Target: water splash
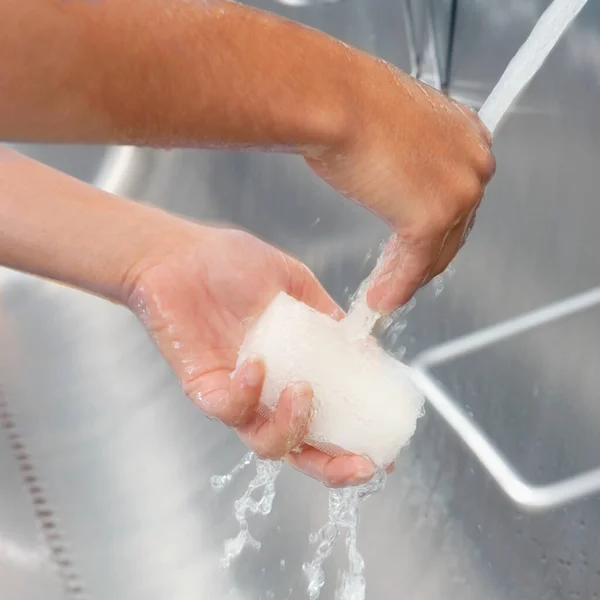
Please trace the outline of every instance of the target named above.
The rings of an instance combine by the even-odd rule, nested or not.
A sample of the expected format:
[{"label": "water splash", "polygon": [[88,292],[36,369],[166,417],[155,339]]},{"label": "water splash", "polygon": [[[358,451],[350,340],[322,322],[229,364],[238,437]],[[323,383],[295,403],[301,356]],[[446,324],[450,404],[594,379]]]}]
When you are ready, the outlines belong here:
[{"label": "water splash", "polygon": [[311,534],[309,539],[312,544],[317,544],[314,558],[312,562],[303,564],[303,569],[308,580],[308,592],[309,600],[317,600],[325,583],[324,563],[331,555],[338,537],[341,533],[346,532],[346,545],[348,552],[349,567],[342,577],[341,583],[336,595],[338,600],[364,600],[365,596],[366,584],[364,574],[364,561],[357,547],[357,537],[360,505],[365,499],[385,488],[386,474],[383,470],[376,474],[372,480],[360,486],[331,490],[329,494],[328,522],[315,534]]},{"label": "water splash", "polygon": [[247,452],[240,462],[233,468],[231,472],[223,476],[213,475],[211,478],[211,484],[214,490],[218,491],[226,487],[233,479],[236,475],[252,462],[254,455],[252,452]]},{"label": "water splash", "polygon": [[444,291],[445,283],[443,275],[438,275],[432,279],[431,284],[433,289],[434,297],[435,299]]},{"label": "water splash", "polygon": [[381,316],[378,312],[371,310],[367,303],[367,294],[373,275],[371,275],[364,280],[358,288],[351,301],[350,307],[344,321],[347,336],[349,341],[365,340],[368,337]]},{"label": "water splash", "polygon": [[[343,574],[336,595],[336,600],[364,600],[366,588],[364,573],[365,564],[357,545],[360,505],[366,499],[384,488],[387,476],[385,471],[380,471],[368,482],[359,486],[331,490],[329,494],[328,522],[317,532],[309,536],[310,543],[318,544],[314,560],[303,565],[303,569],[308,579],[308,592],[309,600],[318,600],[325,581],[323,564],[332,553],[339,535],[345,532],[345,542],[348,554],[348,568]],[[246,467],[254,460],[256,464],[256,474],[249,484],[244,494],[234,503],[234,514],[240,527],[238,535],[226,541],[221,565],[227,569],[233,560],[240,555],[246,546],[259,550],[262,544],[251,535],[248,525],[248,514],[267,516],[271,511],[276,492],[275,485],[283,466],[283,462],[258,459],[253,452],[248,452],[229,474],[211,476],[211,485],[215,491],[221,491]],[[261,490],[262,494],[257,500],[251,496],[255,490]],[[280,569],[285,571],[286,563],[283,558],[280,562]]]},{"label": "water splash", "polygon": [[[239,525],[240,530],[236,537],[226,540],[224,548],[224,554],[221,563],[224,568],[228,568],[233,560],[239,556],[246,546],[257,550],[261,549],[261,543],[253,537],[249,530],[248,521],[248,514],[267,516],[271,511],[276,492],[275,484],[283,465],[282,461],[273,461],[260,459],[253,453],[249,451],[230,473],[222,476],[213,476],[210,481],[215,490],[220,490],[230,483],[234,477],[254,460],[256,464],[256,474],[249,484],[244,494],[234,503],[234,515]],[[257,489],[261,494],[257,500],[252,495]]]},{"label": "water splash", "polygon": [[479,116],[486,125],[492,134],[496,133],[499,125],[510,108],[545,62],[550,53],[582,9],[587,4],[587,0],[554,0],[546,10],[536,24],[529,37],[511,61],[497,84],[479,112]]}]

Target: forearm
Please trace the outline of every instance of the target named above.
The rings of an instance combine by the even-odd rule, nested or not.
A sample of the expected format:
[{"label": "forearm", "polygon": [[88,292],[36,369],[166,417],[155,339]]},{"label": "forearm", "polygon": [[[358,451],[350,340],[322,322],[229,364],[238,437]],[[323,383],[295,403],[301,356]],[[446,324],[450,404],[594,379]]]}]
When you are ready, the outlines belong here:
[{"label": "forearm", "polygon": [[0,33],[0,139],[15,141],[66,141],[171,146],[218,146],[298,149],[329,146],[348,130],[347,120],[355,94],[350,78],[358,80],[359,64],[365,59],[364,55],[315,30],[233,2],[218,0],[79,0],[71,3],[63,0],[5,0],[0,3],[0,22],[15,24]]},{"label": "forearm", "polygon": [[[136,267],[151,259],[170,232],[170,222],[181,220],[162,211],[111,195],[39,163],[0,146],[0,265],[57,281],[97,294],[117,302],[123,302],[128,278]],[[180,226],[176,242],[185,243]]]}]

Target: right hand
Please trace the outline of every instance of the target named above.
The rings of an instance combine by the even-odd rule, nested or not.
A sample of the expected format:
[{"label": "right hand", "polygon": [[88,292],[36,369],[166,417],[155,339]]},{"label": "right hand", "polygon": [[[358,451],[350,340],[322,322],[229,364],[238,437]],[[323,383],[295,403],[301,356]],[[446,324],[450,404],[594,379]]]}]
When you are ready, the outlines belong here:
[{"label": "right hand", "polygon": [[385,314],[406,303],[420,287],[445,270],[463,244],[471,228],[486,185],[495,172],[495,162],[491,152],[491,135],[473,111],[380,60],[360,54],[355,64],[359,91],[353,97],[354,106],[346,130],[351,132],[336,148],[306,156],[307,162],[318,175],[347,197],[359,202],[388,222],[395,232],[384,252],[383,259],[371,283],[367,298],[371,308]]}]

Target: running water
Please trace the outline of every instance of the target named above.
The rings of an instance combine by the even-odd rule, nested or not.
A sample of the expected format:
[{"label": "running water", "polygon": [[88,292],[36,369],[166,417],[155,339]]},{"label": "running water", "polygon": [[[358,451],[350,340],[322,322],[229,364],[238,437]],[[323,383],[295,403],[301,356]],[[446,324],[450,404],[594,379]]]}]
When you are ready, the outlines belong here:
[{"label": "running water", "polygon": [[479,112],[479,116],[494,136],[500,123],[518,97],[542,66],[545,61],[562,36],[586,4],[588,0],[554,0],[536,24],[529,37],[511,61],[497,84]]},{"label": "running water", "polygon": [[234,467],[230,473],[222,476],[215,475],[211,477],[211,484],[214,490],[219,491],[226,487],[233,479],[236,475],[252,462],[254,455],[252,452],[247,452],[240,462]]},{"label": "running water", "polygon": [[332,553],[337,539],[341,533],[345,531],[349,565],[347,571],[343,574],[341,584],[337,591],[336,596],[338,600],[363,600],[365,596],[366,584],[364,576],[364,561],[357,547],[357,539],[360,503],[372,495],[382,490],[385,486],[386,476],[385,471],[379,471],[372,480],[360,486],[331,490],[329,496],[328,522],[315,534],[311,534],[309,541],[317,546],[313,562],[303,564],[303,569],[308,580],[308,594],[309,600],[317,600],[325,583],[323,564]]},{"label": "running water", "polygon": [[[378,473],[370,482],[361,486],[329,491],[329,515],[327,524],[316,534],[311,535],[310,541],[317,544],[315,560],[302,566],[308,579],[308,590],[309,600],[318,600],[325,581],[323,563],[332,554],[335,542],[343,530],[346,534],[349,567],[343,576],[337,595],[337,600],[365,600],[364,562],[357,548],[357,532],[359,520],[359,509],[361,502],[371,495],[383,489],[386,477],[385,473]],[[585,5],[588,0],[554,0],[538,22],[527,40],[515,56],[480,111],[479,116],[494,136],[500,123],[518,97],[541,67],[556,44]],[[211,483],[216,490],[221,489],[230,483],[234,476],[255,459],[257,472],[244,495],[235,502],[235,516],[240,526],[240,532],[236,537],[226,542],[223,565],[228,566],[242,551],[246,545],[260,550],[260,543],[248,532],[247,513],[266,515],[270,514],[275,494],[275,484],[283,463],[260,460],[249,452],[228,475],[212,477]],[[366,301],[366,296],[369,285],[381,264],[385,253],[381,254],[373,273],[359,286],[355,298],[345,319],[349,340],[364,339],[370,335],[381,316],[369,308]],[[435,291],[441,293],[444,281],[439,279],[434,283]],[[262,496],[257,501],[250,496],[256,489],[262,489]],[[411,304],[399,310],[405,314],[415,304]]]},{"label": "running water", "polygon": [[[271,511],[275,495],[275,483],[284,463],[280,461],[271,461],[258,458],[250,451],[243,458],[233,469],[229,474],[222,476],[213,476],[210,481],[215,490],[221,490],[229,484],[233,478],[254,460],[256,464],[256,474],[249,484],[245,493],[234,503],[234,515],[240,527],[240,531],[236,537],[226,541],[222,563],[223,568],[228,568],[233,560],[238,557],[246,546],[259,550],[262,544],[252,536],[249,530],[247,518],[247,512],[257,515],[267,516]],[[257,500],[251,496],[255,490],[259,490],[262,494]]]}]

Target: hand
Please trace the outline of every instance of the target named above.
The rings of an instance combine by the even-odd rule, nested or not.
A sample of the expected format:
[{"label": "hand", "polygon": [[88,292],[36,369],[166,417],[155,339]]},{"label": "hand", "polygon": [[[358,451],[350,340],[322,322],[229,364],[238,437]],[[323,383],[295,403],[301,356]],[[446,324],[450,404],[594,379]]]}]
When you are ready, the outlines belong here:
[{"label": "hand", "polygon": [[361,203],[388,222],[395,232],[385,251],[368,295],[369,306],[385,314],[407,302],[420,286],[445,270],[464,242],[471,228],[486,185],[494,173],[495,164],[491,151],[491,135],[474,112],[382,61],[361,54],[354,66],[358,82],[352,118],[345,128],[351,132],[333,149],[307,154],[307,161],[317,174],[346,196]]},{"label": "hand", "polygon": [[259,361],[245,363],[234,379],[230,379],[245,332],[245,321],[260,315],[277,293],[282,291],[324,313],[339,318],[344,314],[303,264],[242,231],[203,227],[164,214],[164,228],[152,236],[161,246],[152,250],[152,258],[137,266],[126,283],[127,304],[140,318],[180,380],[185,393],[207,415],[235,428],[243,441],[260,456],[273,459],[285,458],[293,466],[333,487],[369,481],[375,471],[371,462],[359,456],[333,457],[301,444],[307,433],[311,412],[312,390],[307,384],[294,385],[283,392],[275,412],[267,419],[258,415],[257,410],[264,374],[264,365]]}]

